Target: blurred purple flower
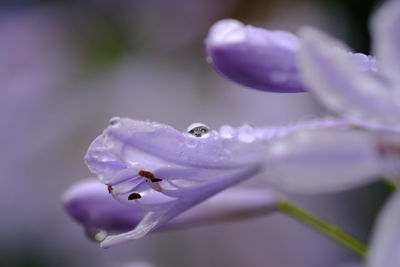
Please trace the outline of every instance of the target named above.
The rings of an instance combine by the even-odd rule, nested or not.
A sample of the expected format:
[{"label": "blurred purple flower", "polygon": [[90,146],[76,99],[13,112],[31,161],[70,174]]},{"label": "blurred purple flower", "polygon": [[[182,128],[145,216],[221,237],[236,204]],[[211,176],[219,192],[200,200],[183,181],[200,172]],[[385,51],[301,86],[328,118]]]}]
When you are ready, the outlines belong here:
[{"label": "blurred purple flower", "polygon": [[[248,25],[247,26],[238,21],[231,19],[228,19],[217,22],[210,30],[208,36],[205,41],[208,58],[213,65],[221,74],[234,81],[245,86],[255,89],[272,92],[284,92],[288,93],[303,92],[307,89],[300,78],[299,68],[297,64],[297,57],[300,47],[300,42],[297,36],[285,31],[270,31]],[[374,60],[362,54],[353,54],[349,53],[349,59],[362,66],[368,71],[378,71],[378,66]]]},{"label": "blurred purple flower", "polygon": [[[79,182],[72,185],[63,195],[63,205],[71,216],[84,227],[93,238],[96,238],[95,233],[100,237],[102,232],[120,233],[135,228],[147,212],[137,203],[132,202],[132,205],[125,205],[118,202],[108,193],[104,185],[100,183],[97,179],[91,178]],[[279,200],[277,195],[267,190],[234,188],[226,190],[219,194],[208,199],[201,204],[179,215],[160,227],[161,229],[180,228],[195,225],[200,225],[221,222],[236,219],[240,219],[267,214],[275,210]]]},{"label": "blurred purple flower", "polygon": [[400,44],[399,39],[398,22],[400,18],[400,4],[393,0],[376,13],[371,24],[375,53],[382,66],[380,71],[372,71],[366,72],[364,67],[348,59],[349,48],[341,42],[313,28],[305,28],[301,30],[302,42],[299,59],[299,63],[303,80],[307,87],[317,98],[323,104],[329,109],[351,122],[358,123],[371,128],[398,132],[400,124],[400,82],[399,75],[400,71],[399,54]]},{"label": "blurred purple flower", "polygon": [[[397,176],[399,171],[400,145],[399,138],[400,114],[400,33],[398,28],[400,20],[400,1],[390,1],[374,14],[371,25],[374,42],[375,53],[382,64],[382,72],[365,72],[363,68],[348,59],[348,48],[340,42],[314,29],[304,28],[301,32],[303,39],[300,54],[300,64],[303,79],[309,90],[329,109],[350,121],[371,129],[379,135],[391,133],[393,139],[381,144],[379,148],[383,156],[391,158],[392,163],[397,165]],[[395,267],[400,266],[400,259],[398,251],[400,247],[400,230],[399,226],[400,216],[400,194],[396,192],[387,203],[378,218],[371,242],[370,253],[367,263],[367,267]]]}]

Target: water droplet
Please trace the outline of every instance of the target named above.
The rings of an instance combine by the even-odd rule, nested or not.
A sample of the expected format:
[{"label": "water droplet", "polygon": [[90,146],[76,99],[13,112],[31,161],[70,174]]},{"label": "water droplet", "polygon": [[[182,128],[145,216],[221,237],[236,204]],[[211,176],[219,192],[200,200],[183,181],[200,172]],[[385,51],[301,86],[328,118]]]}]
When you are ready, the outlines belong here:
[{"label": "water droplet", "polygon": [[85,230],[86,236],[87,236],[89,240],[96,242],[101,242],[108,236],[108,232],[104,230],[98,229],[87,229]]},{"label": "water droplet", "polygon": [[221,126],[220,131],[220,136],[224,138],[228,138],[228,139],[233,137],[235,135],[235,131],[232,127],[228,125],[223,125],[225,126]]},{"label": "water droplet", "polygon": [[206,138],[210,136],[210,131],[209,127],[203,124],[199,123],[192,123],[187,129],[187,133],[198,138]]},{"label": "water droplet", "polygon": [[206,62],[210,64],[212,64],[213,60],[211,56],[207,56],[209,57],[206,57]]},{"label": "water droplet", "polygon": [[238,139],[242,142],[246,143],[250,143],[254,141],[256,138],[256,133],[255,129],[251,125],[247,124],[244,125],[238,129]]},{"label": "water droplet", "polygon": [[109,120],[109,125],[112,126],[118,126],[120,122],[120,117],[114,117]]}]

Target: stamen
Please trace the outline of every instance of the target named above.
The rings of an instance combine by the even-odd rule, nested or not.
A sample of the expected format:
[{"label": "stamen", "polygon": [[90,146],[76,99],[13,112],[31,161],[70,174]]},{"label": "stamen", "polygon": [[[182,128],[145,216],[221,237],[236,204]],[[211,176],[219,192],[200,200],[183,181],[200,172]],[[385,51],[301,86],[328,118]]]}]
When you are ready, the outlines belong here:
[{"label": "stamen", "polygon": [[137,173],[141,176],[147,178],[151,180],[156,179],[155,175],[152,173],[147,171],[141,170]]},{"label": "stamen", "polygon": [[159,182],[163,181],[161,180],[163,179],[157,178],[156,178],[154,174],[150,172],[142,170],[141,170],[137,173],[141,176],[151,180],[152,183]]},{"label": "stamen", "polygon": [[113,189],[114,188],[110,185],[107,186],[108,192],[109,193],[111,194]]},{"label": "stamen", "polygon": [[128,196],[128,200],[140,199],[141,197],[142,196],[138,193],[133,193]]}]

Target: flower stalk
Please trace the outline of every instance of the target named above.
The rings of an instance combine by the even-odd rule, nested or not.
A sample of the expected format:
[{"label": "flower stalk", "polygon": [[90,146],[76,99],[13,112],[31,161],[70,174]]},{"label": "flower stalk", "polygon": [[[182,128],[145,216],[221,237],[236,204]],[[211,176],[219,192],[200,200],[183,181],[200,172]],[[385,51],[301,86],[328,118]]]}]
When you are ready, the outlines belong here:
[{"label": "flower stalk", "polygon": [[345,231],[336,225],[331,223],[300,207],[293,204],[286,200],[282,200],[278,205],[278,210],[300,222],[323,234],[339,244],[343,246],[356,254],[360,257],[364,259],[367,257],[367,248],[365,244],[361,241],[355,237]]}]

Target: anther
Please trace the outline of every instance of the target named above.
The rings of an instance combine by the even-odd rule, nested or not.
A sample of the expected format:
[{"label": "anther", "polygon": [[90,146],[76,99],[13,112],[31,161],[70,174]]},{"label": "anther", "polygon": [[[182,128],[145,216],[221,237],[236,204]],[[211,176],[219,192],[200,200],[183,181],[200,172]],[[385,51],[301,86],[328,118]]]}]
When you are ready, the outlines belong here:
[{"label": "anther", "polygon": [[150,172],[142,170],[141,170],[137,173],[141,176],[151,180],[152,183],[159,182],[163,181],[161,180],[163,179],[157,178],[156,178],[154,174]]},{"label": "anther", "polygon": [[142,196],[138,193],[133,193],[128,196],[128,200],[140,199],[141,197]]},{"label": "anther", "polygon": [[141,176],[147,178],[151,180],[156,179],[155,175],[152,173],[147,171],[141,170],[137,173]]},{"label": "anther", "polygon": [[111,185],[109,185],[107,186],[108,192],[109,194],[110,192],[110,195],[113,189]]}]

